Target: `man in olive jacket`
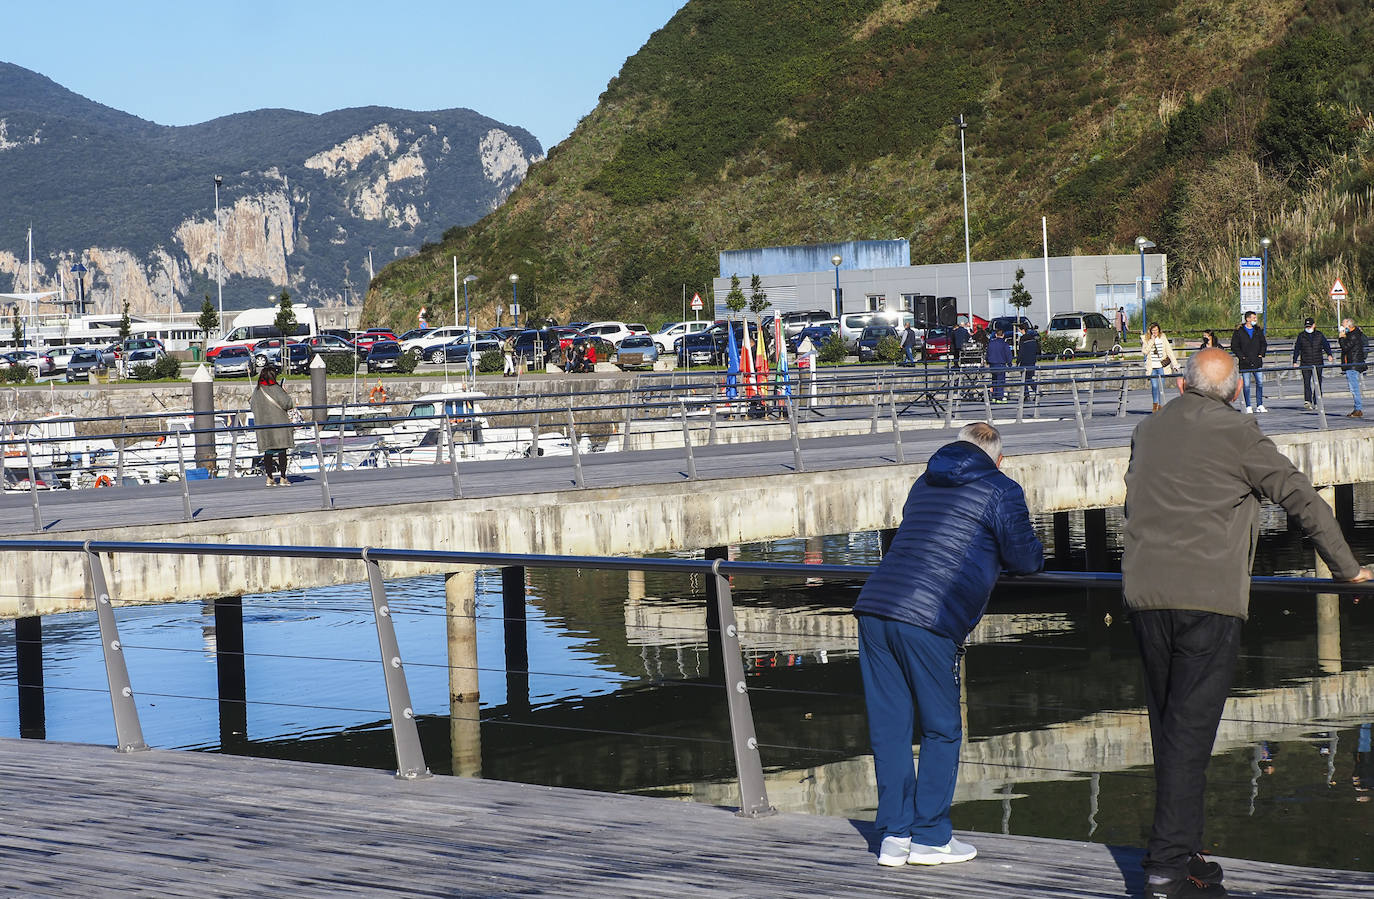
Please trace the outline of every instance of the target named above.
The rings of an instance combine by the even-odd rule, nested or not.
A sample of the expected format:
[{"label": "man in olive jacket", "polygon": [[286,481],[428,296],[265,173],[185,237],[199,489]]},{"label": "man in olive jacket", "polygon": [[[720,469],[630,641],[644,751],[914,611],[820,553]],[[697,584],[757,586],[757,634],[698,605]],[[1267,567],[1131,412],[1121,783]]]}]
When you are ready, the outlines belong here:
[{"label": "man in olive jacket", "polygon": [[1179,387],[1182,396],[1135,428],[1126,478],[1123,590],[1143,662],[1156,777],[1156,801],[1152,832],[1144,862],[1149,899],[1223,895],[1220,866],[1201,857],[1206,769],[1238,655],[1241,625],[1248,613],[1250,574],[1257,540],[1260,498],[1279,504],[1306,530],[1337,580],[1364,581],[1371,576],[1354,558],[1331,511],[1311,484],[1260,430],[1254,417],[1241,414],[1230,405],[1241,394],[1236,359],[1221,349],[1205,349],[1190,358]]}]

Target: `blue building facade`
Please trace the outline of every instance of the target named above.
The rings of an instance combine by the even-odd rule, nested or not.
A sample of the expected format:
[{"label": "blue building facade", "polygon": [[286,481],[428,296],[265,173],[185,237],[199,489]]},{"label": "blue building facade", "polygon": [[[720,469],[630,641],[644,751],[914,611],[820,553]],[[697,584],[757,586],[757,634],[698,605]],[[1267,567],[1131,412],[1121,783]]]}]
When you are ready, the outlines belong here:
[{"label": "blue building facade", "polygon": [[906,239],[891,240],[853,241],[807,245],[728,250],[719,253],[719,277],[726,279],[737,274],[746,285],[752,275],[766,276],[810,272],[834,271],[832,256],[841,256],[840,270],[890,269],[911,266],[909,243]]}]

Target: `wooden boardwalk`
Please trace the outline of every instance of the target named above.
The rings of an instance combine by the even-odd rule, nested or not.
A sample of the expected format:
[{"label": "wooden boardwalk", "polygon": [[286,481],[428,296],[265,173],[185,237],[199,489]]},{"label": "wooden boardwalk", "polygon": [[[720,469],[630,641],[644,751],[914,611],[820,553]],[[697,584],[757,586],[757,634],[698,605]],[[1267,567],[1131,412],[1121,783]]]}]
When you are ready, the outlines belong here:
[{"label": "wooden boardwalk", "polygon": [[[869,846],[871,824],[799,814],[745,821],[722,809],[675,801],[448,777],[408,783],[374,770],[172,751],[118,755],[107,747],[1,739],[0,894],[8,896],[368,896],[745,897],[1117,897],[1139,895],[1139,851],[1086,843],[984,834],[967,835],[983,853],[972,863],[936,868],[879,869]],[[1374,897],[1374,874],[1305,869],[1250,861],[1225,861],[1232,896],[1299,897]]]}]

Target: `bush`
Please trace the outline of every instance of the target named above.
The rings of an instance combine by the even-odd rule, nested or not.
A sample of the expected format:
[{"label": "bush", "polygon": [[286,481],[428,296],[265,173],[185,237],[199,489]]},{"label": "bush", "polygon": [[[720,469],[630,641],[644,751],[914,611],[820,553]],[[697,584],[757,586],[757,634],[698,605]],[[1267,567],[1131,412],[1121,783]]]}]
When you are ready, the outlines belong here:
[{"label": "bush", "polygon": [[324,355],[326,374],[351,375],[356,372],[358,360],[355,354],[331,353]]},{"label": "bush", "polygon": [[1057,358],[1067,349],[1075,344],[1075,340],[1067,336],[1054,336],[1044,333],[1040,337],[1040,358]]},{"label": "bush", "polygon": [[142,362],[133,365],[129,371],[129,377],[136,380],[154,380],[157,376],[155,365]]},{"label": "bush", "polygon": [[822,344],[818,352],[818,358],[819,362],[832,363],[843,362],[848,353],[844,343],[837,332],[831,334]]},{"label": "bush", "polygon": [[0,368],[0,379],[5,383],[23,383],[32,379],[31,371],[26,366],[20,365],[7,365]]},{"label": "bush", "polygon": [[502,371],[504,370],[504,361],[502,351],[493,349],[483,352],[479,358],[478,367],[478,372],[488,373]]},{"label": "bush", "polygon": [[396,372],[403,374],[410,374],[414,372],[419,359],[419,354],[415,352],[402,352],[396,363]]},{"label": "bush", "polygon": [[181,361],[169,355],[164,355],[153,365],[154,373],[154,377],[158,379],[176,379],[180,378],[182,365]]},{"label": "bush", "polygon": [[879,342],[875,351],[877,360],[881,362],[892,363],[900,361],[905,357],[900,341],[893,337],[884,337]]}]

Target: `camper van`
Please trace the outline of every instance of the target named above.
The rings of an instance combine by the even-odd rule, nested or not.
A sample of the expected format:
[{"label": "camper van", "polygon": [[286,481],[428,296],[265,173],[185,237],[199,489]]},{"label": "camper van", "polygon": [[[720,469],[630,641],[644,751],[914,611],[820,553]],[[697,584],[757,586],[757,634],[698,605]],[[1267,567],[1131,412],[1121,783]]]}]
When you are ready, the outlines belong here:
[{"label": "camper van", "polygon": [[[207,349],[207,358],[213,358],[226,346],[243,346],[250,349],[260,339],[280,337],[274,322],[280,310],[278,305],[245,310],[235,316],[228,332],[221,338],[211,343]],[[297,323],[294,333],[286,336],[295,340],[300,340],[318,335],[314,309],[304,304],[292,304]]]}]

